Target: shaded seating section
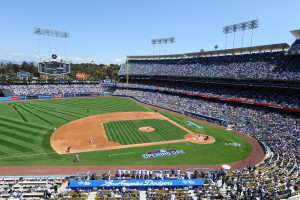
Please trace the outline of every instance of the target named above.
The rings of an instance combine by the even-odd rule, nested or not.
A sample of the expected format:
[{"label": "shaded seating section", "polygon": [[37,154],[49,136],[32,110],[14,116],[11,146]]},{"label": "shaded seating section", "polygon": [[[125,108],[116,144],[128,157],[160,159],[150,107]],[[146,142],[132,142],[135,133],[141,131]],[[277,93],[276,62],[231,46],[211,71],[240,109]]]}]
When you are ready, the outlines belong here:
[{"label": "shaded seating section", "polygon": [[[280,89],[261,88],[257,88],[237,86],[229,85],[231,86],[216,84],[202,84],[178,82],[152,81],[139,80],[133,80],[127,85],[131,88],[144,89],[151,89],[161,91],[181,93],[186,93],[199,95],[203,95],[207,97],[215,97],[252,102],[267,104],[275,105],[292,108],[300,108],[300,93],[295,90]],[[127,87],[126,83],[121,82],[117,86],[121,88]]]},{"label": "shaded seating section", "polygon": [[299,55],[300,53],[300,38],[296,39],[294,43],[293,43],[291,47],[286,53],[286,55]]}]

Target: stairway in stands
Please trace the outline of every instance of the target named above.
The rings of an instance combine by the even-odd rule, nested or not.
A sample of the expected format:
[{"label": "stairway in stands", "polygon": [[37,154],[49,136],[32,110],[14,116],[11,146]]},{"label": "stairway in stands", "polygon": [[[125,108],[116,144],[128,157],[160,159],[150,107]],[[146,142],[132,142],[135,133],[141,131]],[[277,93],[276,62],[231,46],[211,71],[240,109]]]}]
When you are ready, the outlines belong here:
[{"label": "stairway in stands", "polygon": [[6,97],[9,96],[13,96],[13,94],[11,90],[9,89],[3,89],[1,90],[2,94]]},{"label": "stairway in stands", "polygon": [[147,198],[147,196],[146,191],[140,191],[140,200],[146,200]]}]

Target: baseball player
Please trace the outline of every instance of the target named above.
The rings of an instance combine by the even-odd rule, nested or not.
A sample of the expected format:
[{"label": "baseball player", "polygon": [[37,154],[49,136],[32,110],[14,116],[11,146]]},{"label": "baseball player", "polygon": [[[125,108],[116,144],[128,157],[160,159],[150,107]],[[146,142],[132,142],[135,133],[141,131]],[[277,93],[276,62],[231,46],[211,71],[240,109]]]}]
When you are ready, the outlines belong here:
[{"label": "baseball player", "polygon": [[90,141],[90,143],[93,143],[94,137],[95,136],[91,136]]},{"label": "baseball player", "polygon": [[67,149],[67,153],[70,153],[71,146],[70,145]]},{"label": "baseball player", "polygon": [[75,154],[75,158],[74,162],[80,162],[79,155],[77,154]]}]

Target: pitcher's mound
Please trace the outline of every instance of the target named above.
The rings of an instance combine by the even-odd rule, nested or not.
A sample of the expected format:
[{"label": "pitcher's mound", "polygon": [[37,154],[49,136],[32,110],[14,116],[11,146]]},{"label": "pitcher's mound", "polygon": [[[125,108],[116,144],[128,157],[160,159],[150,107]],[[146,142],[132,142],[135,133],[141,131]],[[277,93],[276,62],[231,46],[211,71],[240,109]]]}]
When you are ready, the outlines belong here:
[{"label": "pitcher's mound", "polygon": [[155,129],[149,126],[150,127],[141,127],[137,130],[141,131],[146,132],[151,132],[155,130]]}]

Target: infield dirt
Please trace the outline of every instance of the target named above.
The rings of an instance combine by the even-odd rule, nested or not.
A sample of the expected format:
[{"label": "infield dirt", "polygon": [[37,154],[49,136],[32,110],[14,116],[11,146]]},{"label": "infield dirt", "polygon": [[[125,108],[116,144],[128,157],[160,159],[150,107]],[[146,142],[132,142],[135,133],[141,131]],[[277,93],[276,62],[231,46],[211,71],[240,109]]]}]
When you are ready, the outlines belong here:
[{"label": "infield dirt", "polygon": [[[128,148],[154,145],[174,143],[185,142],[190,142],[202,144],[210,144],[216,141],[214,138],[209,136],[208,140],[204,140],[205,135],[200,135],[193,132],[189,130],[157,112],[120,112],[118,113],[113,113],[97,115],[84,118],[73,121],[64,125],[56,130],[52,135],[50,141],[51,146],[56,152],[60,154],[64,154],[68,153],[66,148],[70,147],[70,153],[83,152],[104,150],[113,149]],[[117,142],[112,142],[108,140],[103,124],[111,121],[132,120],[140,120],[143,119],[154,119],[167,120],[182,129],[188,133],[188,134],[183,137],[186,139],[177,140],[146,143],[127,145],[123,145]],[[93,141],[91,143],[91,137],[93,137]]]}]

